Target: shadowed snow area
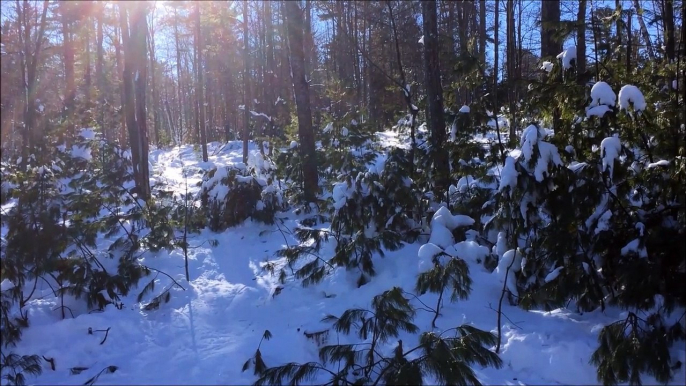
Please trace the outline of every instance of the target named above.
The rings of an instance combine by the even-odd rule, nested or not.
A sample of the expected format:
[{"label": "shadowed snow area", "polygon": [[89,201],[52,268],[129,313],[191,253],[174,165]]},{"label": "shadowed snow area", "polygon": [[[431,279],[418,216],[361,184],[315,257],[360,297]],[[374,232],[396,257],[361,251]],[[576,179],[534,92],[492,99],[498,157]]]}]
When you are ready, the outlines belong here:
[{"label": "shadowed snow area", "polygon": [[[339,269],[319,285],[303,288],[299,281],[289,278],[285,285],[280,285],[276,276],[263,269],[264,262],[271,261],[280,269],[286,261],[275,257],[275,252],[287,244],[296,244],[295,238],[277,228],[249,221],[218,234],[206,230],[191,239],[189,253],[190,283],[185,280],[184,257],[181,250],[146,254],[145,264],[168,274],[186,289],[172,288],[170,301],[154,311],[144,311],[135,298],[141,289],[154,275],[141,280],[139,288],[123,299],[124,307],[121,311],[111,305],[99,313],[75,309],[75,317],[61,320],[54,301],[36,300],[29,305],[31,327],[26,329],[16,351],[22,354],[36,354],[55,359],[56,371],[45,368],[42,375],[28,382],[54,385],[81,384],[109,365],[118,366],[116,373],[100,375],[96,384],[250,384],[256,380],[252,368],[242,373],[241,367],[254,353],[265,330],[272,332],[272,339],[262,342],[260,350],[267,366],[318,360],[318,345],[303,333],[321,331],[330,326],[319,321],[328,314],[338,315],[352,307],[369,308],[372,297],[397,285],[412,294],[420,270],[419,243],[386,254],[385,258],[375,257],[376,277],[359,289],[355,282],[358,275]],[[597,384],[595,367],[588,363],[601,327],[621,318],[617,309],[580,314],[562,308],[551,312],[525,311],[504,301],[503,308],[502,369],[473,367],[483,384],[516,385],[545,384]],[[242,163],[242,143],[235,141],[224,144],[212,143],[208,148],[209,162],[202,162],[199,150],[189,145],[166,150],[153,150],[150,155],[152,182],[163,181],[176,192],[197,191],[204,171],[216,166]],[[446,302],[436,323],[440,331],[466,322],[488,331],[496,331],[496,311],[502,287],[496,273],[490,273],[475,259],[466,258],[473,283],[472,293],[467,301]],[[404,145],[395,132],[378,133],[379,144],[387,147]],[[419,310],[415,322],[423,332],[430,330],[433,314]],[[284,220],[283,228],[294,229],[301,217],[289,212],[277,215]],[[155,293],[172,284],[168,276],[158,275]],[[330,343],[351,341],[354,337],[339,336],[332,330],[328,337]],[[418,298],[427,305],[435,307],[438,295],[427,294]],[[406,345],[414,347],[418,336],[400,334]],[[72,376],[70,368],[87,367],[85,371]],[[681,373],[672,384],[684,384],[685,378]],[[203,241],[209,239],[218,240],[216,248]],[[417,299],[410,296],[415,307],[424,307]],[[644,375],[644,384],[655,383],[651,377]],[[685,352],[679,349],[680,360],[686,364]],[[465,248],[465,253],[478,252],[476,248]],[[322,253],[330,252],[332,247],[325,247]],[[252,142],[250,151],[258,152]],[[392,345],[379,349],[390,350]]]}]

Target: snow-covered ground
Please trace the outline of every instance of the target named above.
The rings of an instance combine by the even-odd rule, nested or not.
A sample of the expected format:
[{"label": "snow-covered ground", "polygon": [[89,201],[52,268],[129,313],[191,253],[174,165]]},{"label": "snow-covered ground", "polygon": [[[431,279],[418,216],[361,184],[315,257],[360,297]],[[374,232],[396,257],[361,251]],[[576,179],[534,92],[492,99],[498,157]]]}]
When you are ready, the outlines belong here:
[{"label": "snow-covered ground", "polygon": [[[183,255],[181,251],[147,254],[145,264],[168,273],[186,289],[172,288],[170,302],[153,311],[144,311],[136,299],[138,291],[123,299],[124,307],[121,311],[110,305],[101,313],[83,313],[61,320],[53,300],[35,300],[29,305],[30,325],[15,351],[22,354],[37,354],[56,360],[54,372],[46,363],[42,375],[27,382],[41,384],[81,384],[108,366],[118,366],[116,373],[100,375],[95,384],[250,384],[256,379],[251,370],[241,372],[242,366],[254,353],[266,329],[274,336],[259,347],[268,367],[291,362],[317,361],[317,343],[307,338],[304,333],[325,330],[329,325],[319,321],[327,314],[340,315],[344,310],[355,307],[368,308],[372,297],[396,285],[412,293],[419,272],[418,243],[376,258],[375,265],[378,275],[368,284],[356,289],[356,276],[340,270],[316,286],[303,288],[298,281],[289,280],[281,290],[277,278],[261,268],[264,261],[276,259],[275,252],[295,239],[278,231],[276,227],[249,222],[216,235],[206,230],[192,240],[190,245],[200,245],[205,239],[217,239],[216,248],[207,244],[190,250],[190,283],[185,281]],[[620,310],[610,309],[581,315],[565,308],[550,312],[524,311],[504,301],[502,369],[474,369],[482,383],[517,385],[544,384],[597,384],[594,367],[588,363],[590,356],[597,345],[597,335],[601,327],[620,318]],[[241,161],[241,147],[238,141],[223,145],[211,144],[209,163],[200,162],[200,152],[188,146],[153,151],[150,157],[155,180],[163,179],[179,193],[183,193],[187,182],[189,189],[196,190],[202,174],[198,171]],[[496,331],[497,306],[502,286],[495,273],[490,273],[475,261],[469,261],[474,290],[468,300],[445,304],[437,323],[439,330],[470,322],[481,329]],[[433,314],[419,311],[415,322],[422,331],[430,330]],[[281,213],[285,226],[293,230],[300,218],[293,213]],[[397,133],[387,132],[379,136],[384,143],[399,145]],[[428,294],[420,297],[421,301],[433,307],[438,295]],[[169,285],[172,281],[160,274],[157,289]],[[328,337],[330,343],[346,339],[332,331]],[[402,336],[406,345],[412,345],[418,337]],[[88,368],[72,376],[70,368]],[[673,384],[685,384],[683,374]],[[686,363],[685,352],[679,351],[681,361]],[[644,383],[655,383],[648,376],[644,376]],[[412,303],[421,308],[419,301],[413,298]],[[186,182],[184,168],[189,172]]]}]

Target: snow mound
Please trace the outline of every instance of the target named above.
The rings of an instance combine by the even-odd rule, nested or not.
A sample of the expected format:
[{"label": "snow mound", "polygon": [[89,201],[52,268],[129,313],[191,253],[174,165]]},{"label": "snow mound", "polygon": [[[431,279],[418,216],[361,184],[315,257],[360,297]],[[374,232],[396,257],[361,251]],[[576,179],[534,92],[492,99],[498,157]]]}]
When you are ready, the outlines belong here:
[{"label": "snow mound", "polygon": [[562,53],[558,54],[556,58],[562,60],[562,65],[564,69],[568,69],[571,68],[571,62],[576,60],[577,56],[577,50],[575,45],[564,50]]},{"label": "snow mound", "polygon": [[610,176],[611,178],[613,175],[614,161],[618,158],[621,151],[621,143],[619,138],[617,134],[612,137],[608,137],[602,140],[601,145],[602,167],[602,171],[609,170]]},{"label": "snow mound", "polygon": [[610,86],[605,82],[600,81],[594,84],[591,90],[591,106],[597,106],[601,105],[614,106],[616,102],[616,95]]},{"label": "snow mound", "polygon": [[636,86],[632,85],[625,85],[620,89],[619,96],[619,103],[620,109],[627,110],[630,105],[633,105],[634,111],[645,111],[647,104],[644,97],[642,93]]},{"label": "snow mound", "polygon": [[545,71],[549,73],[550,72],[553,70],[554,65],[553,63],[548,61],[544,61],[541,66],[540,68]]}]

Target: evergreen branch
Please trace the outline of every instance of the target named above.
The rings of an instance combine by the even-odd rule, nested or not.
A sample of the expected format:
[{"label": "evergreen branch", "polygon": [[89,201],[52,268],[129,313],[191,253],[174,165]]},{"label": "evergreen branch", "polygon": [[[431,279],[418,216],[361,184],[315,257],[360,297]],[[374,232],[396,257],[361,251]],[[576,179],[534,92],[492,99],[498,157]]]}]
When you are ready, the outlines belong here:
[{"label": "evergreen branch", "polygon": [[[521,330],[522,328],[516,323],[511,320],[506,314],[501,311],[500,311],[502,314],[512,325]],[[485,308],[487,308],[493,311],[498,312],[500,312],[499,311],[493,308],[489,302],[489,306]],[[520,321],[519,323],[521,323]]]},{"label": "evergreen branch", "polygon": [[141,267],[154,271],[155,271],[164,275],[171,279],[174,285],[178,286],[180,288],[185,291],[186,289],[181,285],[172,277],[168,274],[158,269],[146,266],[147,265],[140,264]]}]

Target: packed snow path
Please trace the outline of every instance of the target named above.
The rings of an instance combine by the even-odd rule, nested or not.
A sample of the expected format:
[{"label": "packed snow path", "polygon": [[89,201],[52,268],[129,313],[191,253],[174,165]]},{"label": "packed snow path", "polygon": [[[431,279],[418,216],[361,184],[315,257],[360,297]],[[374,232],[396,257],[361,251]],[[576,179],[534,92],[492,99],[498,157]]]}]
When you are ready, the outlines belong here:
[{"label": "packed snow path", "polygon": [[[190,284],[184,278],[184,260],[182,252],[149,254],[144,263],[168,273],[186,289],[173,288],[170,302],[153,311],[144,311],[136,300],[138,292],[151,278],[144,278],[136,291],[125,299],[122,311],[110,305],[102,313],[90,313],[73,303],[75,318],[60,319],[53,300],[35,301],[30,305],[31,327],[26,330],[16,352],[55,358],[55,372],[46,365],[42,375],[29,383],[48,384],[82,384],[107,366],[118,366],[116,373],[101,375],[95,384],[251,384],[255,379],[251,369],[242,373],[241,367],[254,353],[265,330],[269,330],[274,338],[262,343],[260,350],[268,366],[317,360],[317,343],[305,337],[304,332],[321,331],[329,326],[319,321],[327,314],[337,315],[352,307],[368,308],[372,297],[394,286],[400,286],[411,293],[419,269],[417,255],[419,244],[410,245],[375,260],[378,275],[367,285],[356,289],[355,276],[340,270],[319,285],[303,288],[299,282],[290,280],[279,290],[277,278],[261,268],[261,262],[275,259],[274,253],[293,238],[281,234],[275,227],[249,222],[218,234],[206,230],[191,240],[190,261]],[[474,368],[483,384],[596,384],[595,368],[587,362],[596,346],[597,334],[602,326],[619,318],[619,312],[577,314],[567,310],[528,313],[505,302],[503,322],[502,370]],[[225,145],[211,144],[209,162],[201,163],[199,150],[184,146],[165,151],[155,150],[150,156],[154,179],[164,179],[177,193],[196,190],[204,169],[242,161],[241,143],[233,142]],[[497,305],[502,285],[477,262],[469,262],[474,285],[470,299],[451,304],[446,302],[436,325],[443,330],[467,322],[486,330],[495,330]],[[422,331],[430,330],[432,314],[420,311],[415,322]],[[292,213],[283,213],[286,227],[293,229],[299,218]],[[155,295],[172,282],[159,274]],[[424,295],[421,300],[432,307],[436,304],[436,295]],[[397,133],[384,133],[385,143],[397,141]],[[70,368],[87,367],[81,374],[71,375]],[[403,337],[407,346],[416,343],[416,337]],[[328,342],[335,343],[340,337],[331,331]],[[203,242],[209,239],[217,239],[217,248]]]}]

